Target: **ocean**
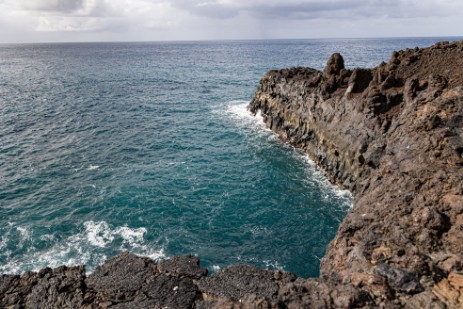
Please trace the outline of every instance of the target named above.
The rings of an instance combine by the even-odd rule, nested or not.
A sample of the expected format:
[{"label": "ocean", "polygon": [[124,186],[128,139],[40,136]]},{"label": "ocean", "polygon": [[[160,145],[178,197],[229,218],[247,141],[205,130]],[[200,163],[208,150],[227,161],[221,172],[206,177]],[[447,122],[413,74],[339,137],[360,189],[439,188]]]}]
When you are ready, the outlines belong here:
[{"label": "ocean", "polygon": [[88,273],[106,260],[126,250],[156,259],[192,253],[201,259],[201,265],[214,272],[233,264],[249,264],[263,268],[287,270],[301,277],[318,276],[320,262],[339,225],[353,205],[352,195],[330,184],[313,162],[297,150],[283,143],[246,109],[263,74],[268,70],[294,66],[306,66],[322,69],[332,52],[341,52],[348,67],[372,67],[389,60],[392,50],[428,46],[436,42],[455,38],[404,38],[400,39],[360,39],[176,42],[31,44],[0,45],[0,272],[17,274],[46,267],[86,264]]}]

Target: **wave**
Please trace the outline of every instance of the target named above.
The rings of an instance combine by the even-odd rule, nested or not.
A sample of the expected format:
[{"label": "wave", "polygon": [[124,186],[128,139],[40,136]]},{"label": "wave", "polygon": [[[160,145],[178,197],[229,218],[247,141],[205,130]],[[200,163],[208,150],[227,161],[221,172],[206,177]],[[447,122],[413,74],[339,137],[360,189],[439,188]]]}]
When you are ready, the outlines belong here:
[{"label": "wave", "polygon": [[[2,237],[0,244],[0,260],[7,260],[4,264],[0,265],[0,273],[20,274],[26,271],[37,271],[45,267],[57,267],[61,265],[73,266],[87,264],[87,272],[91,272],[95,267],[101,264],[111,256],[123,251],[130,251],[136,254],[149,257],[155,260],[166,258],[163,248],[153,248],[145,242],[146,227],[132,228],[125,226],[111,227],[106,221],[85,221],[81,231],[62,240],[57,240],[57,234],[43,234],[38,237],[38,241],[52,243],[47,249],[40,250],[38,243],[33,241],[30,236],[34,233],[33,229],[23,226],[8,230]],[[27,245],[23,253],[12,256],[12,251],[18,249],[14,247]]]},{"label": "wave", "polygon": [[96,165],[89,165],[87,169],[87,170],[91,171],[99,169],[100,166]]},{"label": "wave", "polygon": [[300,155],[305,164],[306,169],[307,181],[316,182],[318,186],[320,186],[323,192],[325,192],[324,198],[327,200],[336,200],[341,206],[346,207],[353,208],[353,196],[349,190],[342,189],[338,186],[332,184],[326,177],[322,170],[314,161],[310,159],[308,155],[300,153]]},{"label": "wave", "polygon": [[[305,154],[292,146],[281,142],[286,147],[290,148],[293,152],[295,159],[303,161],[306,177],[306,181],[312,183],[321,188],[322,191],[326,200],[334,200],[344,207],[353,208],[353,198],[351,194],[348,190],[344,190],[337,186],[332,184],[326,177],[320,167]],[[226,108],[222,110],[222,114],[225,115],[234,120],[236,124],[242,127],[254,129],[261,133],[267,134],[267,140],[278,140],[277,134],[267,128],[259,111],[255,116],[248,110],[249,101],[241,100],[233,100],[226,103]]]},{"label": "wave", "polygon": [[280,264],[279,262],[275,260],[265,259],[259,259],[255,257],[247,258],[249,259],[243,259],[240,255],[235,258],[241,263],[258,265],[261,267],[272,270],[285,270],[285,266]]},{"label": "wave", "polygon": [[223,105],[213,111],[213,113],[225,116],[233,121],[235,125],[248,129],[254,129],[263,132],[273,132],[267,128],[259,111],[255,116],[248,110],[248,106],[251,101],[243,100],[233,100],[225,103],[225,108],[224,110]]}]

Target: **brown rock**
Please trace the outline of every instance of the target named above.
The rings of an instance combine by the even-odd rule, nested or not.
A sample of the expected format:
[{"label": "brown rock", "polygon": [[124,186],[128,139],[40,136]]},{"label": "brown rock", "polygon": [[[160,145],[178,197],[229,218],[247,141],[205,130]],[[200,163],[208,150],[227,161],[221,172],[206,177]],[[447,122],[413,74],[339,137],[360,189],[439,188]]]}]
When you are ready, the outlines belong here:
[{"label": "brown rock", "polygon": [[437,284],[433,287],[432,292],[444,303],[450,308],[463,308],[463,299],[461,298],[462,290],[452,285],[451,281],[447,279],[444,279]]},{"label": "brown rock", "polygon": [[463,276],[462,274],[452,273],[448,275],[448,280],[452,286],[459,289],[463,289]]},{"label": "brown rock", "polygon": [[374,265],[375,265],[379,263],[383,263],[388,260],[390,260],[393,256],[393,254],[392,249],[382,245],[382,246],[379,247],[373,250],[372,255],[371,263]]},{"label": "brown rock", "polygon": [[342,69],[344,69],[344,60],[340,53],[333,53],[327,62],[324,72],[324,75],[327,77],[333,75],[339,75]]},{"label": "brown rock", "polygon": [[[369,293],[378,306],[395,306],[384,295],[389,295],[403,305],[412,298],[415,304],[429,302],[437,308],[443,304],[431,296],[434,283],[450,272],[461,269],[461,255],[463,249],[463,106],[463,41],[421,49],[417,48],[393,53],[390,61],[372,69],[356,69],[349,74],[340,55],[331,56],[320,80],[314,78],[322,73],[304,68],[292,72],[293,77],[281,83],[279,77],[284,71],[271,71],[263,77],[250,106],[252,112],[260,111],[271,129],[296,147],[302,147],[307,154],[322,167],[332,181],[351,190],[355,198],[355,206],[340,226],[337,236],[330,245],[321,265],[322,278],[336,282],[352,282],[356,288]],[[305,89],[302,98],[300,85],[304,80],[317,82]],[[310,128],[310,139],[301,139],[305,134],[300,128]],[[348,87],[343,88],[341,74],[348,77]]]}]

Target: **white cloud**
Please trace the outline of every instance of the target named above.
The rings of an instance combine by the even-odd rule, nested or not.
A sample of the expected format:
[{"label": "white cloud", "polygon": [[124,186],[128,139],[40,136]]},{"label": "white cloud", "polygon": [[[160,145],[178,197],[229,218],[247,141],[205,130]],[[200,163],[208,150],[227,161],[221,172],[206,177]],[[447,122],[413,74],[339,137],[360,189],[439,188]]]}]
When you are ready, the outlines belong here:
[{"label": "white cloud", "polygon": [[4,0],[2,5],[7,9],[0,11],[5,13],[0,13],[0,19],[14,27],[24,29],[31,29],[38,32],[72,32],[103,31],[123,31],[135,28],[147,29],[158,28],[162,29],[173,25],[178,19],[174,11],[168,2],[140,0],[114,0],[110,1],[102,0],[82,0],[78,1],[70,0],[22,0],[18,1]]},{"label": "white cloud", "polygon": [[459,0],[0,0],[0,41],[15,41],[46,38],[68,40],[152,40],[175,39],[217,39],[295,37],[332,37],[395,36],[460,35],[461,21],[463,17],[463,1]]}]

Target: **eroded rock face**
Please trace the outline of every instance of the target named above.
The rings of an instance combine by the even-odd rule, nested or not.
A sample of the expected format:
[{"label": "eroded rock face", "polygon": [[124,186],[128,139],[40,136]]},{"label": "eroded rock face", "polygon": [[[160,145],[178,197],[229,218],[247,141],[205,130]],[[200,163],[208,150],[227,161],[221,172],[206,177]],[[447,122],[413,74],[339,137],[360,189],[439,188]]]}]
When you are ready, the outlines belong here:
[{"label": "eroded rock face", "polygon": [[286,272],[261,270],[245,265],[232,266],[208,277],[196,257],[189,255],[158,262],[128,253],[123,253],[100,266],[87,278],[84,266],[48,268],[36,273],[28,272],[21,276],[5,275],[0,276],[0,308],[406,308],[463,308],[463,42],[444,43],[425,49],[416,48],[393,53],[390,61],[375,68],[346,70],[341,54],[333,54],[323,72],[308,68],[294,68],[268,72],[262,79],[249,108],[254,113],[260,112],[268,126],[284,140],[302,149],[325,170],[326,174],[333,182],[351,190],[355,197],[355,205],[341,225],[321,264],[321,277],[304,280]]},{"label": "eroded rock face", "polygon": [[[151,259],[138,256],[125,252],[101,265],[90,276],[85,276],[85,266],[73,267],[61,267],[54,269],[45,269],[37,273],[26,273],[20,277],[4,275],[0,278],[0,308],[6,308],[192,308],[200,293],[193,281],[208,272],[204,269],[200,268],[198,259],[191,256],[177,257],[157,264]],[[168,264],[169,274],[165,274],[165,269],[159,266]]]},{"label": "eroded rock face", "polygon": [[[402,307],[411,302],[428,306],[461,306],[458,289],[448,282],[458,273],[462,273],[463,245],[463,42],[444,42],[425,49],[415,48],[393,53],[390,61],[372,69],[345,70],[338,54],[331,56],[324,72],[306,68],[294,68],[268,72],[262,79],[249,108],[254,113],[260,112],[268,126],[284,140],[302,149],[325,170],[327,176],[334,182],[350,190],[355,195],[355,206],[341,225],[336,237],[331,243],[321,265],[321,277],[327,281],[353,285],[361,291],[367,292],[375,304],[383,303]],[[455,295],[449,297],[449,291],[457,291]]]},{"label": "eroded rock face", "polygon": [[[37,273],[29,272],[20,276],[3,274],[0,278],[0,308],[178,308],[254,308],[257,303],[263,308],[300,308],[306,304],[311,304],[321,308],[331,308],[336,303],[344,305],[351,303],[358,295],[351,289],[346,289],[333,296],[331,287],[319,280],[302,280],[287,272],[262,270],[246,265],[235,265],[208,277],[206,269],[200,267],[198,258],[190,255],[173,258],[156,262],[148,258],[124,252],[96,268],[92,274],[87,277],[85,273],[85,266],[71,267],[64,266],[54,269],[47,268]],[[312,291],[307,296],[307,291]]]}]

